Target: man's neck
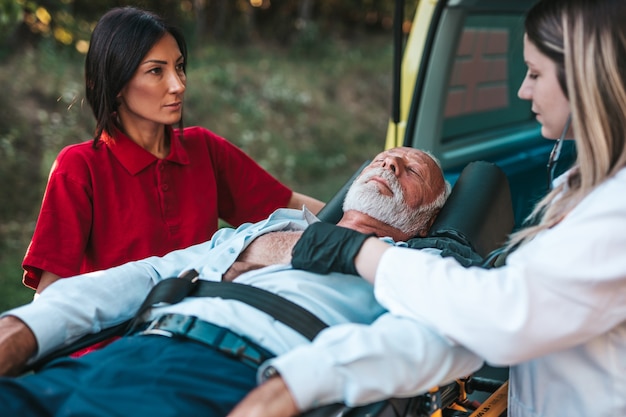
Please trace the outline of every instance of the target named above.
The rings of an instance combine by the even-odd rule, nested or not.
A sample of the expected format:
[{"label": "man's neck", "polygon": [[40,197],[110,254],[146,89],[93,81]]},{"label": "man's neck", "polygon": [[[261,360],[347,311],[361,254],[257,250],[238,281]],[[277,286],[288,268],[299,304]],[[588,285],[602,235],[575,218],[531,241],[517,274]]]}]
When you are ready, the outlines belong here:
[{"label": "man's neck", "polygon": [[337,224],[337,225],[355,230],[362,233],[374,233],[379,237],[391,237],[395,242],[405,241],[411,238],[413,236],[409,236],[398,229],[358,211],[348,210]]}]

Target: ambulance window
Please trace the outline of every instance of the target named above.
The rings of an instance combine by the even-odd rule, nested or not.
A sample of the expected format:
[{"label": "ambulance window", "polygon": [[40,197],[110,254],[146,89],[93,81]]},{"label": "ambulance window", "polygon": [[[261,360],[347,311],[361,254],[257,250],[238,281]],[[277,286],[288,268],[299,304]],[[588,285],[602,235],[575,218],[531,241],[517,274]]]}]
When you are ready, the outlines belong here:
[{"label": "ambulance window", "polygon": [[469,15],[460,34],[453,66],[448,83],[444,114],[443,135],[443,142],[447,143],[485,130],[509,126],[518,122],[525,122],[532,119],[529,103],[518,98],[517,91],[525,73],[522,50],[523,30],[523,17],[519,15]]}]

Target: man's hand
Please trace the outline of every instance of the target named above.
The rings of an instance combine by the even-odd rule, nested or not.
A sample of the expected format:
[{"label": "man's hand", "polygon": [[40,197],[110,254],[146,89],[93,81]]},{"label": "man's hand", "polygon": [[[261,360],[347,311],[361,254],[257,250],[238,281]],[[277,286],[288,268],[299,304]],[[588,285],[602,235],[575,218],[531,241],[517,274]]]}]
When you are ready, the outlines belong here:
[{"label": "man's hand", "polygon": [[36,339],[29,327],[24,324],[21,320],[13,316],[6,316],[0,320],[0,375],[5,376],[15,376],[19,375],[27,361],[31,356],[35,354],[37,347]]},{"label": "man's hand", "polygon": [[323,222],[317,222],[308,226],[295,246],[292,253],[292,264],[295,269],[300,269],[322,274],[327,274],[331,272],[339,272],[347,274],[358,275],[354,261],[365,240],[376,235],[360,233],[354,230]]},{"label": "man's hand", "polygon": [[297,407],[283,379],[279,375],[271,378],[249,393],[231,412],[227,417],[288,417],[295,416],[299,414]]}]

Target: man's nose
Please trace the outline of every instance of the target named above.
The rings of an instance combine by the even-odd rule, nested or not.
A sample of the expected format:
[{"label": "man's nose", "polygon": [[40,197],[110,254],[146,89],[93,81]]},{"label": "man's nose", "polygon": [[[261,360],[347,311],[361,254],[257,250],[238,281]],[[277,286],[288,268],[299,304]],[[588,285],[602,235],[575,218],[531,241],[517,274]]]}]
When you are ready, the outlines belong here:
[{"label": "man's nose", "polygon": [[382,167],[389,170],[393,172],[396,176],[399,175],[400,171],[401,164],[399,162],[398,158],[393,156],[388,156],[384,158],[382,163]]}]

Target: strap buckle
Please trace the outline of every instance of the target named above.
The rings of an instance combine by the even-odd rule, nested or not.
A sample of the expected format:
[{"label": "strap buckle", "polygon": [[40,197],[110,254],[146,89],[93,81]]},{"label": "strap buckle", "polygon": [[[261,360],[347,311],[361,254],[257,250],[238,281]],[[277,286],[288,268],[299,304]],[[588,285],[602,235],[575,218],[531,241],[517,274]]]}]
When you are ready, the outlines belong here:
[{"label": "strap buckle", "polygon": [[176,331],[176,335],[186,336],[195,323],[198,318],[194,316],[165,314],[160,316],[152,321],[146,329],[139,333],[144,335],[153,334],[172,338],[175,334],[171,331],[163,329],[163,327],[169,327],[170,322],[179,322],[174,324],[176,324],[180,330]]},{"label": "strap buckle", "polygon": [[169,313],[154,319],[145,330],[138,334],[145,335],[159,335],[169,337],[178,337],[185,338],[199,342],[251,366],[256,367],[274,355],[247,338],[233,332],[226,328],[201,320],[196,317],[173,313]]},{"label": "strap buckle", "polygon": [[222,338],[218,344],[217,348],[222,352],[238,359],[244,362],[252,362],[256,367],[271,356],[264,354],[248,341],[244,338],[224,329],[227,331],[225,331]]},{"label": "strap buckle", "polygon": [[144,330],[138,333],[141,335],[158,335],[167,337],[171,338],[174,336],[172,332],[165,330],[159,328],[160,325],[164,318],[164,316],[161,316],[156,319],[150,322],[149,326]]}]

